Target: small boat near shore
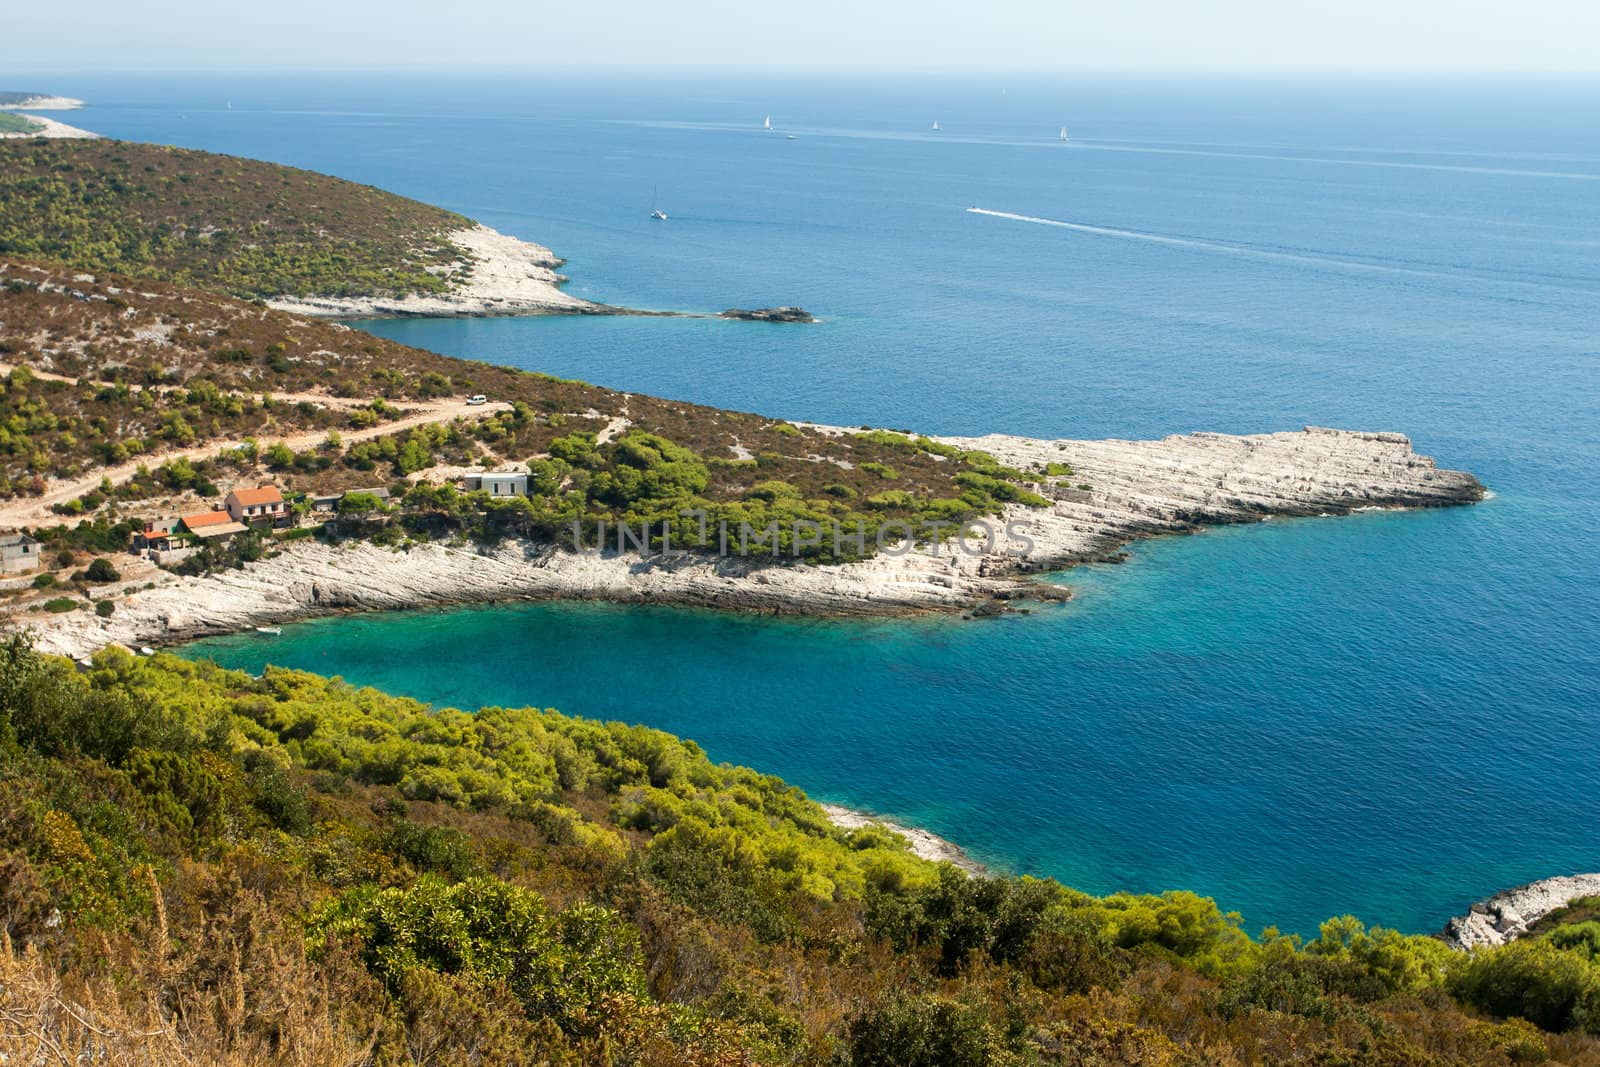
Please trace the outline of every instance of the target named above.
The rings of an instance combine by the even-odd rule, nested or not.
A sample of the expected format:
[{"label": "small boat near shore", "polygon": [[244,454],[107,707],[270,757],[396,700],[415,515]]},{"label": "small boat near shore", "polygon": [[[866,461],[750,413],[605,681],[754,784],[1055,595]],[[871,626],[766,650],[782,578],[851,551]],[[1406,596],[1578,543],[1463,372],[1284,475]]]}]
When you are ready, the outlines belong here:
[{"label": "small boat near shore", "polygon": [[256,632],[264,635],[277,636],[282,635],[282,628],[275,626],[255,626]]}]

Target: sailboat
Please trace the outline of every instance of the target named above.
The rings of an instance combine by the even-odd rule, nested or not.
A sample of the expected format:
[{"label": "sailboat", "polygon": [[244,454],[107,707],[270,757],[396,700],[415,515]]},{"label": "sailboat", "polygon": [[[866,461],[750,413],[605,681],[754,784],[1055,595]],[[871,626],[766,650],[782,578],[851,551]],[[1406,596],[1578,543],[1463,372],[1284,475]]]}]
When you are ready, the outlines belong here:
[{"label": "sailboat", "polygon": [[940,123],[936,120],[934,120],[931,128],[933,132],[940,132],[941,128]]},{"label": "sailboat", "polygon": [[232,110],[233,108],[230,100],[226,102],[226,110]]},{"label": "sailboat", "polygon": [[1067,142],[1069,139],[1067,128],[1063,125],[1059,132],[1058,139],[1062,142]]},{"label": "sailboat", "polygon": [[652,202],[653,206],[650,215],[653,220],[666,221],[668,218],[667,214],[657,206],[654,206],[657,202],[657,190],[653,188],[652,195]]},{"label": "sailboat", "polygon": [[773,130],[772,122],[770,114],[766,116],[763,124],[763,128],[768,131]]}]

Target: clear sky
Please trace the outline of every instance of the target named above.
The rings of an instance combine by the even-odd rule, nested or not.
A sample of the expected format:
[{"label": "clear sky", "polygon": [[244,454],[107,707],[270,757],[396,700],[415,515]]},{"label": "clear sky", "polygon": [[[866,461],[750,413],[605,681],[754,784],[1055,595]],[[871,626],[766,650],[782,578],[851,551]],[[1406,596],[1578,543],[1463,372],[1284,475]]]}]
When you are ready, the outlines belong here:
[{"label": "clear sky", "polygon": [[834,66],[912,70],[983,68],[1179,70],[1438,70],[1594,71],[1600,68],[1600,0],[967,0],[820,0],[783,4],[730,0],[295,0],[234,4],[208,0],[67,0],[9,5],[0,21],[0,74],[70,68],[497,67],[745,68]]}]

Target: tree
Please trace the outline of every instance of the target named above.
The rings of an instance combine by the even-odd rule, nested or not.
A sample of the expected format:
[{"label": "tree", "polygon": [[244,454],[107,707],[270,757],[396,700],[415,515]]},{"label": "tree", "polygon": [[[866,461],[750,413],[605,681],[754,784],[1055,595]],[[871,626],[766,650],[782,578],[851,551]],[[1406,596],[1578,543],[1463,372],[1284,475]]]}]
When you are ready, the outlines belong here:
[{"label": "tree", "polygon": [[344,494],[336,505],[336,512],[342,516],[362,516],[385,511],[383,503],[375,494],[364,492],[350,492]]},{"label": "tree", "polygon": [[100,583],[115,582],[120,580],[121,576],[109,560],[103,557],[97,557],[89,565],[86,571],[86,576],[89,581]]},{"label": "tree", "polygon": [[294,463],[294,453],[285,443],[280,441],[273,444],[266,450],[265,457],[268,466],[273,469],[286,469]]}]

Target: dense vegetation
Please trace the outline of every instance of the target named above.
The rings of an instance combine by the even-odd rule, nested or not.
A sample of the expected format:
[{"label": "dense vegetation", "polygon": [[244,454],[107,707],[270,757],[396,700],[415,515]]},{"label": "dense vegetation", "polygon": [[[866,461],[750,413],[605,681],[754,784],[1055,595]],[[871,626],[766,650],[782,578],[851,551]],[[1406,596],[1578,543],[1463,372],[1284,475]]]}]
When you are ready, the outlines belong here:
[{"label": "dense vegetation", "polygon": [[446,235],[471,223],[461,216],[369,187],[302,170],[229,156],[146,144],[99,140],[0,141],[0,253],[53,260],[84,270],[105,270],[193,285],[246,297],[392,295],[446,290],[446,270],[464,258]]},{"label": "dense vegetation", "polygon": [[806,797],[772,777],[709,762],[697,747],[656,731],[526,709],[438,710],[314,676],[271,669],[260,679],[166,656],[143,661],[109,649],[86,672],[15,642],[0,652],[0,872],[0,1049],[25,1063],[54,1049],[121,1063],[213,1062],[990,1065],[1055,1064],[1424,1064],[1599,1063],[1600,926],[1591,920],[1557,926],[1539,939],[1468,957],[1435,942],[1335,919],[1313,940],[1244,934],[1234,916],[1189,893],[1092,898],[1047,881],[967,876],[917,859],[881,828],[838,831]]},{"label": "dense vegetation", "polygon": [[[440,356],[350,330],[187,289],[0,259],[0,359],[17,368],[0,385],[0,498],[44,492],[47,478],[86,477],[107,466],[144,463],[144,470],[62,507],[72,516],[118,507],[125,513],[156,497],[189,491],[208,498],[232,482],[270,476],[291,490],[325,491],[393,483],[443,463],[524,463],[536,488],[531,498],[495,502],[427,484],[413,489],[400,525],[412,537],[566,534],[572,524],[681,522],[673,542],[683,548],[700,526],[679,513],[705,512],[708,540],[716,544],[718,521],[763,532],[778,524],[781,553],[793,547],[795,521],[816,523],[830,533],[804,552],[816,558],[849,557],[859,551],[847,538],[860,527],[872,552],[878,529],[953,532],[962,521],[998,514],[1006,503],[1046,507],[1052,487],[1070,482],[1070,468],[1012,471],[986,455],[887,430],[831,434],[773,419],[679,403]],[[510,405],[508,410],[354,442],[341,435],[380,428],[415,404],[480,391]],[[290,450],[281,438],[316,433],[316,442]],[[835,521],[846,535],[837,553],[830,532]]]},{"label": "dense vegetation", "polygon": [[40,125],[25,116],[0,111],[0,133],[26,133],[39,129]]}]

